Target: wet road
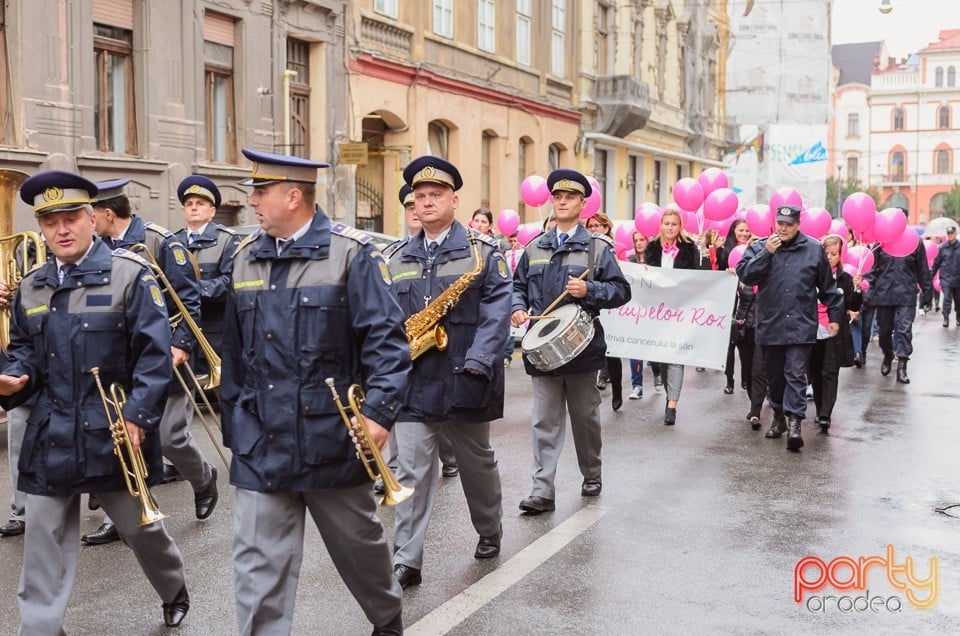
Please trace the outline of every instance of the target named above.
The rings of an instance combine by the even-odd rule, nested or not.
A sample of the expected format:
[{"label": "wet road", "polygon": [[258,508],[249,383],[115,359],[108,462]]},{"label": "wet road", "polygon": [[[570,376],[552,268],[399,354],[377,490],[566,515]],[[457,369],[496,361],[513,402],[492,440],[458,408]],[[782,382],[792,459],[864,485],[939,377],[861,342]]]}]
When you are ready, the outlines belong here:
[{"label": "wet road", "polygon": [[[428,535],[422,585],[406,590],[404,611],[408,634],[874,633],[955,633],[960,620],[960,520],[934,510],[960,500],[960,398],[960,328],[941,329],[939,315],[918,319],[909,387],[879,376],[879,347],[872,343],[866,368],[841,370],[841,393],[829,437],[805,428],[806,445],[800,454],[787,453],[784,440],[766,440],[746,424],[746,394],[723,395],[723,374],[688,369],[675,428],[662,426],[663,394],[654,392],[648,370],[643,400],[626,402],[619,414],[610,410],[610,390],[604,391],[604,491],[598,499],[581,499],[572,439],[568,437],[558,477],[557,511],[536,517],[521,517],[516,505],[528,492],[530,383],[518,361],[508,372],[508,416],[493,427],[504,492],[504,545],[500,558],[480,562],[471,557],[476,542],[457,477],[443,481]],[[171,516],[167,525],[184,554],[193,606],[178,635],[235,634],[230,555],[233,499],[223,473],[221,504],[210,521],[194,521],[190,487],[182,482],[155,489],[162,510]],[[84,549],[65,627],[70,634],[164,634],[159,602],[123,544]],[[370,628],[334,571],[314,528],[308,528],[294,630],[296,634],[366,634]],[[826,564],[838,557],[887,557],[887,545],[893,546],[895,566],[911,557],[915,579],[928,578],[932,556],[939,565],[936,603],[923,612],[908,601],[929,598],[932,592],[919,581],[897,590],[882,565],[870,566],[865,577],[868,593],[831,587],[805,592],[803,605],[794,602],[794,568],[801,557],[817,556]],[[0,540],[0,633],[14,633],[17,623],[16,594],[22,539]],[[83,508],[82,528],[93,531],[101,518]],[[842,586],[853,574],[847,566],[835,568],[833,582]],[[202,449],[216,461],[209,438],[195,426]],[[381,517],[392,534],[393,512],[384,508]],[[9,484],[2,480],[0,501],[9,501]],[[802,575],[813,583],[818,571],[810,565]],[[893,581],[907,581],[906,573],[894,571]]]}]

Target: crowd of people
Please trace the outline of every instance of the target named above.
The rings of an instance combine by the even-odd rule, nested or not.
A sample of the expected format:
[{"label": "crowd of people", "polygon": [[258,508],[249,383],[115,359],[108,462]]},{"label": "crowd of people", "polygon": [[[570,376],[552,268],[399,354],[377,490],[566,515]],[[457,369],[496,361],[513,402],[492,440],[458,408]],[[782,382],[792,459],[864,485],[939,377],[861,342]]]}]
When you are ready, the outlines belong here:
[{"label": "crowd of people", "polygon": [[[79,556],[81,495],[109,516],[82,541],[92,546],[121,539],[130,547],[160,600],[164,625],[182,623],[190,608],[182,555],[155,510],[149,524],[139,520],[154,505],[147,488],[181,478],[192,484],[197,519],[210,518],[218,503],[218,469],[201,454],[190,431],[199,388],[184,380],[196,369],[221,379],[218,398],[223,444],[233,452],[227,467],[235,495],[232,555],[237,624],[240,634],[291,633],[308,512],[339,574],[373,627],[373,634],[403,634],[403,589],[423,583],[426,541],[440,476],[459,477],[477,539],[474,559],[498,557],[503,537],[502,483],[490,423],[503,417],[505,373],[517,352],[510,328],[556,324],[561,313],[571,316],[580,339],[560,357],[521,355],[532,388],[530,489],[517,506],[525,517],[556,510],[556,477],[569,419],[584,498],[598,497],[603,486],[601,391],[611,385],[613,410],[623,408],[623,361],[608,356],[599,312],[629,303],[633,292],[616,256],[612,221],[605,213],[583,214],[592,182],[578,170],[556,169],[546,179],[553,203],[542,232],[521,246],[517,236],[494,237],[492,212],[480,207],[465,226],[458,219],[462,176],[450,162],[428,154],[407,164],[399,199],[405,208],[408,236],[381,251],[366,234],[328,218],[315,201],[319,161],[243,149],[252,164],[249,201],[261,229],[245,239],[212,221],[221,195],[212,180],[194,174],[179,185],[186,227],[174,234],[133,214],[121,179],[97,184],[70,172],[38,173],[23,184],[20,197],[33,208],[51,258],[27,273],[16,290],[0,282],[0,303],[10,311],[10,344],[0,368],[0,404],[7,412],[14,499],[2,536],[26,535],[18,599],[22,634],[61,634]],[[875,248],[876,266],[862,278],[842,270],[843,238],[833,234],[819,241],[800,232],[800,209],[786,204],[776,210],[776,232],[758,240],[741,220],[725,236],[689,237],[676,210],[664,211],[656,237],[634,233],[630,261],[657,268],[726,270],[740,279],[726,359],[726,394],[734,394],[736,354],[740,361],[740,385],[751,397],[747,420],[758,431],[764,400],[774,411],[767,438],[787,437],[787,449],[799,452],[810,384],[819,427],[826,433],[836,401],[839,368],[863,364],[874,310],[886,376],[897,358],[896,381],[906,384],[918,290],[924,308],[932,302],[931,273],[922,249],[907,257],[892,257]],[[674,362],[630,360],[631,400],[642,400],[644,367],[649,366],[664,397],[664,425],[676,425],[685,367]],[[960,255],[953,226],[933,265],[943,286],[944,327],[960,290]],[[377,514],[376,490],[396,504],[393,546]],[[373,445],[391,458],[375,487],[361,457],[369,459]],[[141,492],[134,492],[114,451],[118,445],[135,461]]]}]

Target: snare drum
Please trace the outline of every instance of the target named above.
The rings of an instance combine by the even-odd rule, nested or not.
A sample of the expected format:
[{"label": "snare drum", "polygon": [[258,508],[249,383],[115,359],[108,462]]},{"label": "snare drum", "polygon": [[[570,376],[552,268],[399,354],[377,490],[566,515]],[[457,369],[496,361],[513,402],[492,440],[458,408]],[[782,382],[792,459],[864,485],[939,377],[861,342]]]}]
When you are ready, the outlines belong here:
[{"label": "snare drum", "polygon": [[593,318],[577,305],[569,304],[556,309],[546,318],[533,321],[522,341],[522,351],[527,360],[540,371],[552,371],[570,362],[586,348],[594,337],[595,329]]}]

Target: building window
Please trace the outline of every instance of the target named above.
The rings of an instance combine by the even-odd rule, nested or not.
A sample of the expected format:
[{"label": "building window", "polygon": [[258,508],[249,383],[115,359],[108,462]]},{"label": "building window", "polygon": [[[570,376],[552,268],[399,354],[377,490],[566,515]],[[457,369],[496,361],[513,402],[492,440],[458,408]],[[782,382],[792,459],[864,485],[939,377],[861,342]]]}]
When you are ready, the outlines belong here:
[{"label": "building window", "polygon": [[593,175],[594,177],[600,185],[601,194],[606,193],[607,179],[607,170],[608,156],[609,154],[607,150],[597,148],[594,152],[594,158]]},{"label": "building window", "polygon": [[548,163],[549,171],[551,172],[560,168],[561,160],[561,147],[557,144],[550,144],[548,148]]},{"label": "building window", "polygon": [[94,24],[95,80],[94,124],[97,147],[101,151],[135,155],[138,151],[137,140],[135,104],[133,87],[132,30],[98,24]]},{"label": "building window", "polygon": [[938,129],[949,129],[950,127],[951,112],[949,106],[943,106],[938,109]]},{"label": "building window", "polygon": [[478,0],[478,48],[491,53],[495,51],[495,0]]},{"label": "building window", "polygon": [[490,208],[491,192],[490,184],[491,170],[491,149],[493,137],[490,133],[485,131],[482,136],[481,151],[481,162],[480,207]]},{"label": "building window", "polygon": [[439,157],[444,159],[448,159],[448,150],[449,132],[446,126],[442,122],[436,121],[431,121],[428,125],[427,154]]},{"label": "building window", "polygon": [[566,53],[565,40],[565,33],[566,25],[565,10],[566,0],[551,0],[552,4],[551,55],[551,73],[557,77],[565,77],[565,57]]},{"label": "building window", "polygon": [[11,92],[9,83],[5,15],[6,2],[0,2],[0,144],[12,144],[14,139]]},{"label": "building window", "polygon": [[942,87],[944,82],[944,72],[942,67],[937,67],[935,71],[935,87]]},{"label": "building window", "polygon": [[613,26],[611,22],[614,12],[610,5],[599,1],[596,5],[595,44],[595,57],[594,66],[597,76],[605,76],[610,74],[610,56],[614,49],[614,43],[612,42]]},{"label": "building window", "polygon": [[[529,156],[528,152],[531,141],[527,138],[520,138],[518,146],[518,184],[522,184],[528,173],[528,169],[527,164]],[[526,220],[526,204],[520,196],[517,209],[522,220]]]},{"label": "building window", "polygon": [[900,182],[904,181],[905,172],[904,157],[904,153],[901,151],[896,151],[891,154],[890,167],[890,174],[891,180]]},{"label": "building window", "polygon": [[286,68],[298,74],[290,80],[290,134],[289,147],[284,150],[292,155],[306,158],[310,158],[310,68],[309,64],[310,48],[310,43],[292,38],[287,38],[287,59]]},{"label": "building window", "polygon": [[207,11],[204,17],[205,99],[205,117],[207,136],[207,152],[209,161],[234,164],[237,160],[236,141],[236,121],[234,95],[234,25],[233,18]]},{"label": "building window", "polygon": [[394,18],[398,18],[398,0],[374,0],[374,12]]},{"label": "building window", "polygon": [[519,64],[526,66],[531,66],[531,25],[532,17],[531,0],[517,0],[516,7],[516,59]]},{"label": "building window", "polygon": [[859,137],[859,114],[855,113],[850,113],[852,114],[848,114],[847,127],[848,125],[847,136],[850,137]]},{"label": "building window", "polygon": [[947,75],[947,87],[954,87],[956,83],[956,74],[955,67],[952,66],[948,68]]},{"label": "building window", "polygon": [[629,155],[628,160],[628,169],[625,181],[626,181],[627,191],[628,216],[635,211],[640,204],[637,187],[638,159],[637,155]]},{"label": "building window", "polygon": [[666,166],[662,160],[655,159],[653,169],[653,202],[659,205],[663,205],[664,201],[662,197],[665,193],[662,187],[662,182],[666,180],[666,176],[664,172]]},{"label": "building window", "polygon": [[904,130],[905,122],[905,116],[904,109],[899,107],[894,109],[893,114],[893,130]]},{"label": "building window", "polygon": [[858,158],[854,156],[855,157],[848,157],[846,161],[846,166],[847,182],[858,180]]},{"label": "building window", "polygon": [[433,0],[433,32],[437,35],[448,38],[453,38],[453,0]]},{"label": "building window", "polygon": [[950,152],[945,149],[941,149],[936,152],[936,174],[950,174]]}]

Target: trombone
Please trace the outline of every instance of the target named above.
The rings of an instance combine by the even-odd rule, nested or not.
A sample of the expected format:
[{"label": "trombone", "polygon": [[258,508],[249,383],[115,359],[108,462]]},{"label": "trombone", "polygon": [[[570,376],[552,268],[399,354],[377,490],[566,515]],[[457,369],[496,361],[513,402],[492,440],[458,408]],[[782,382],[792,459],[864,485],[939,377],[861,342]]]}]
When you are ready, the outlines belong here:
[{"label": "trombone", "polygon": [[[348,429],[357,449],[357,457],[363,464],[371,480],[383,479],[386,494],[378,499],[378,504],[391,506],[402,502],[413,494],[414,488],[402,486],[389,469],[370,433],[365,419],[361,414],[361,408],[365,397],[359,384],[351,384],[347,391],[348,408],[344,406],[336,389],[333,378],[326,378],[325,382],[330,389],[335,403]],[[373,465],[380,472],[374,472]]]},{"label": "trombone", "polygon": [[[221,359],[212,347],[200,328],[190,314],[148,247],[141,243],[130,246],[130,251],[144,258],[162,287],[162,291],[170,297],[177,309],[177,313],[170,316],[171,329],[175,328],[181,320],[185,323],[197,342],[208,363],[210,370],[206,384],[201,384],[200,380],[188,363],[181,365],[189,376],[193,386],[199,393],[209,413],[213,414],[213,408],[205,392],[219,387],[221,379]],[[183,388],[197,416],[211,440],[226,468],[230,466],[221,446],[213,433],[213,427],[222,428],[215,417],[213,425],[202,412],[192,390],[178,367],[173,367],[173,374]]]},{"label": "trombone", "polygon": [[140,526],[148,525],[168,517],[160,512],[148,489],[147,482],[148,471],[141,448],[134,449],[126,428],[126,423],[122,412],[126,400],[125,391],[120,383],[115,382],[110,385],[110,398],[108,398],[100,378],[99,367],[92,367],[90,371],[94,377],[107,417],[115,446],[114,452],[118,457],[128,492],[132,496],[139,499],[141,509]]}]

